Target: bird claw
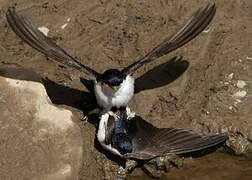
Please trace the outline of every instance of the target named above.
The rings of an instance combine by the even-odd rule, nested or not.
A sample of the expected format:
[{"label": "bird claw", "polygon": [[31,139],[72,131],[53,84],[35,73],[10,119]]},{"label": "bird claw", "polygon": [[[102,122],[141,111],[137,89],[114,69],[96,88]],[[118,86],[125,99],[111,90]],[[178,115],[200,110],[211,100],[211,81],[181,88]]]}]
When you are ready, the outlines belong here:
[{"label": "bird claw", "polygon": [[135,112],[130,110],[130,109],[127,105],[126,110],[126,112],[128,117],[126,118],[129,120],[135,117]]},{"label": "bird claw", "polygon": [[81,118],[81,121],[85,122],[84,123],[85,125],[88,121],[88,115],[83,114]]}]

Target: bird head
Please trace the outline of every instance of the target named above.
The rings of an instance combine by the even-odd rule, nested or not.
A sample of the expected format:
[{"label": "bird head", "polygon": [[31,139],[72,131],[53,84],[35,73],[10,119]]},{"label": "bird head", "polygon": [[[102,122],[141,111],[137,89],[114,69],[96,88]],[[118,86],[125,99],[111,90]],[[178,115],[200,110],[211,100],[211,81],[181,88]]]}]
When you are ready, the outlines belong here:
[{"label": "bird head", "polygon": [[107,70],[102,74],[97,77],[97,81],[105,91],[109,91],[116,92],[121,86],[123,82],[126,78],[127,75],[120,71],[121,70],[114,69],[110,69],[108,70]]}]

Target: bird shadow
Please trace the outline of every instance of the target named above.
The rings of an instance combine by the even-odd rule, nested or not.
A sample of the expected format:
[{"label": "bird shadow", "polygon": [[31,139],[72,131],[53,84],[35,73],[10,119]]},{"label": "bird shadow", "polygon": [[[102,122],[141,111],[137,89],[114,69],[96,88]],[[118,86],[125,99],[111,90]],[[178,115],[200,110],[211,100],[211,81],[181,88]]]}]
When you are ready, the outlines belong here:
[{"label": "bird shadow", "polygon": [[52,103],[58,105],[65,105],[81,110],[84,114],[88,114],[91,111],[98,108],[98,105],[97,105],[95,96],[92,87],[93,89],[92,81],[87,80],[81,79],[81,81],[89,91],[90,92],[87,92],[76,89],[66,86],[57,83],[53,81],[46,77],[46,78],[41,77],[40,75],[33,70],[28,68],[24,68],[8,66],[9,67],[0,67],[0,76],[13,79],[29,81],[34,82],[38,82],[43,84],[48,95]]},{"label": "bird shadow", "polygon": [[59,105],[65,105],[81,110],[85,114],[87,114],[94,109],[98,108],[94,94],[91,92],[87,92],[76,89],[66,86],[57,83],[47,78],[43,78],[42,81],[43,85],[44,85],[48,95],[52,102],[53,103]]},{"label": "bird shadow", "polygon": [[182,75],[186,70],[189,66],[189,62],[185,60],[184,61],[182,56],[177,57],[177,55],[170,60],[169,61],[159,65],[156,67],[150,70],[135,80],[135,94],[139,93],[140,91],[157,88],[165,85],[170,83],[174,81]]},{"label": "bird shadow", "polygon": [[[84,115],[97,108],[98,108],[94,92],[94,84],[92,80],[88,80],[84,78],[80,77],[80,81],[88,90],[88,92],[78,90],[73,88],[58,84],[55,82],[47,78],[43,78],[42,81],[51,100],[55,104],[61,105],[65,105],[73,107],[83,111]],[[169,61],[162,64],[150,70],[140,77],[136,79],[135,84],[135,93],[139,93],[139,92],[144,90],[151,89],[163,86],[172,82],[182,75],[185,72],[189,65],[189,62],[185,60],[181,57],[174,57]]]}]

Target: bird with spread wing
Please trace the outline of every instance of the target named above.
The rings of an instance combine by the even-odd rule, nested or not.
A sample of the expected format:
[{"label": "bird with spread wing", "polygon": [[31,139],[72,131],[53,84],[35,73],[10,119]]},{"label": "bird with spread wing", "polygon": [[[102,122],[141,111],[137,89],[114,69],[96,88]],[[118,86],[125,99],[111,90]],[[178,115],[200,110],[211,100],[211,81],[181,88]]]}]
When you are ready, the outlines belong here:
[{"label": "bird with spread wing", "polygon": [[102,74],[89,67],[81,63],[75,58],[69,54],[55,43],[53,40],[46,36],[35,26],[27,19],[17,14],[14,8],[9,8],[6,14],[7,20],[13,31],[23,40],[32,47],[54,61],[61,63],[69,67],[77,70],[83,73],[91,79],[94,80],[94,91],[98,105],[105,110],[109,110],[112,108],[117,108],[126,107],[134,94],[134,79],[133,75],[139,68],[181,47],[193,39],[203,31],[209,24],[215,15],[216,9],[215,4],[200,9],[193,13],[191,17],[178,31],[168,38],[165,39],[158,45],[143,57],[123,69],[111,69],[105,70]]}]

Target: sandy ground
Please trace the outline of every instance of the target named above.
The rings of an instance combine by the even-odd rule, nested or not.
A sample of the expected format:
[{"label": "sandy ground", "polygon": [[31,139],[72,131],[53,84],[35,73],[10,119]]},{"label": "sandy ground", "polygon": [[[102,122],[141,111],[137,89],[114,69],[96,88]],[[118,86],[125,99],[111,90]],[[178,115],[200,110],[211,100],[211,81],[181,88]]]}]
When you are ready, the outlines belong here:
[{"label": "sandy ground", "polygon": [[[48,60],[42,55],[23,43],[11,30],[6,24],[5,13],[8,6],[15,5],[18,12],[32,20],[38,26],[43,26],[49,29],[49,36],[56,40],[58,44],[83,63],[101,72],[108,68],[118,68],[126,66],[142,56],[166,37],[173,33],[196,9],[205,5],[210,1],[194,0],[162,0],[158,1],[150,0],[141,1],[81,0],[70,1],[66,0],[56,0],[52,2],[45,0],[0,0],[0,66],[17,66],[31,68],[43,76],[49,78],[58,88],[52,94],[52,101],[73,111],[76,121],[82,129],[84,149],[83,154],[83,167],[80,172],[82,179],[101,179],[104,175],[104,164],[117,165],[114,161],[109,160],[94,147],[95,127],[91,124],[80,121],[82,113],[80,109],[76,104],[76,100],[85,102],[87,89],[78,81],[81,74],[77,72]],[[189,128],[202,132],[218,132],[232,129],[235,137],[241,134],[241,142],[247,145],[245,149],[236,148],[237,154],[247,151],[251,146],[252,137],[251,122],[252,103],[251,95],[252,85],[251,81],[252,75],[252,1],[248,0],[241,1],[231,0],[216,0],[217,13],[209,29],[184,47],[152,63],[139,71],[136,76],[137,92],[131,106],[141,116],[159,127],[178,127]],[[208,156],[198,161],[198,165],[210,163],[209,166],[199,168],[194,164],[191,173],[188,168],[176,170],[166,176],[172,179],[194,179],[192,172],[198,172],[198,177],[205,179],[212,179],[206,173],[213,172],[214,177],[222,177],[222,179],[237,179],[242,168],[251,165],[251,158],[247,159],[246,164],[232,156],[216,154]],[[223,161],[227,164],[239,162],[237,166],[210,166],[217,161]],[[243,171],[245,179],[251,177],[251,168]],[[221,175],[215,172],[228,167],[229,172]],[[140,171],[132,174],[132,179],[144,176]],[[169,61],[176,56],[183,56],[182,60]],[[67,91],[59,85],[70,87]],[[239,86],[245,82],[246,86]]]}]

